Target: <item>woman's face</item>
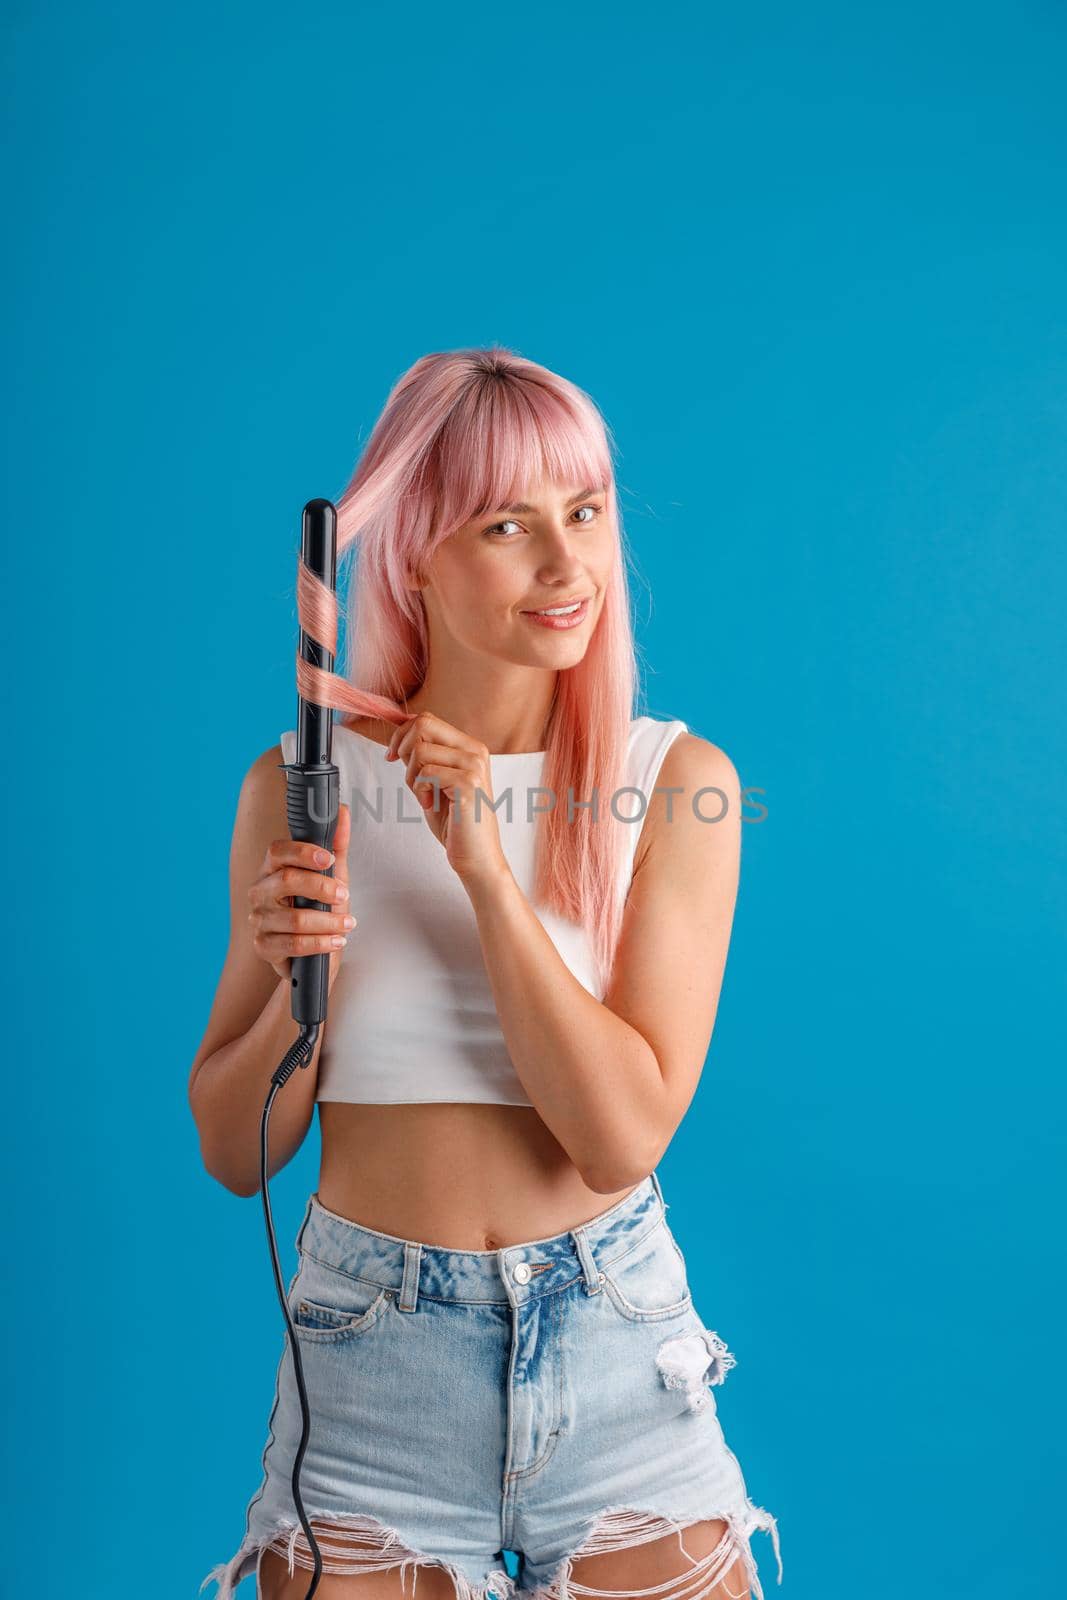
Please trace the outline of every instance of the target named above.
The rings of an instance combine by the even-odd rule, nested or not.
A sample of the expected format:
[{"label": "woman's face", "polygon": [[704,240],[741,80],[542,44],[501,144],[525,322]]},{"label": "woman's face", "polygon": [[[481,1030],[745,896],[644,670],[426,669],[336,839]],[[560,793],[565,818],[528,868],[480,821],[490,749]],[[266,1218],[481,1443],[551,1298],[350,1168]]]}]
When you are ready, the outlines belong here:
[{"label": "woman's face", "polygon": [[[515,664],[561,670],[571,667],[583,658],[600,614],[614,562],[615,540],[607,521],[605,488],[543,484],[529,488],[518,503],[502,507],[464,525],[436,549],[422,591],[431,630],[431,646],[435,655],[451,641],[470,652],[500,658]],[[580,600],[580,608],[569,615],[537,619],[529,613],[566,606]]]}]

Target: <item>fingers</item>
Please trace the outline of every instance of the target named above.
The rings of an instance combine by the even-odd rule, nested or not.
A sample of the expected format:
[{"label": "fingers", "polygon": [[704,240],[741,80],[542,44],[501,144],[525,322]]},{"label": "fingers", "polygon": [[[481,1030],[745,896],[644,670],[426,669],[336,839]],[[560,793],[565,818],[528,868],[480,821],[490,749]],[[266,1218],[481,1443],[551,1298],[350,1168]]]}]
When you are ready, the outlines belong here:
[{"label": "fingers", "polygon": [[293,934],[323,935],[334,934],[347,935],[357,924],[357,919],[347,909],[336,911],[322,911],[311,908],[295,908],[282,905],[272,906],[268,905],[250,914],[250,920],[254,919],[259,931],[265,933],[289,932]]},{"label": "fingers", "polygon": [[[387,749],[386,760],[404,760],[406,767],[406,782],[424,810],[439,809],[438,792],[450,796],[456,784],[480,786],[487,795],[491,795],[491,780],[487,748],[480,742],[471,738],[432,713],[422,712],[394,731]],[[435,785],[422,781],[433,778]]]},{"label": "fingers", "polygon": [[395,754],[398,742],[416,722],[417,718],[416,714],[406,714],[405,721],[395,727],[387,748],[387,759],[392,759]]},{"label": "fingers", "polygon": [[282,965],[296,955],[335,955],[347,945],[347,939],[337,934],[312,934],[258,933],[253,940],[253,949],[259,957],[285,976]]},{"label": "fingers", "polygon": [[[251,906],[269,906],[296,893],[327,905],[348,901],[349,887],[342,876],[326,877],[325,872],[315,872],[312,867],[289,864],[266,872],[252,884],[248,896]],[[300,851],[314,851],[315,845],[295,845]],[[273,844],[267,854],[275,850]],[[308,859],[306,853],[301,859]]]},{"label": "fingers", "polygon": [[387,748],[387,759],[408,759],[414,747],[420,742],[438,748],[447,748],[449,761],[456,762],[458,752],[479,760],[487,756],[486,747],[432,712],[419,712],[395,729]]},{"label": "fingers", "polygon": [[339,952],[347,945],[347,936],[342,935],[271,933],[257,933],[252,942],[257,955],[272,965],[283,958]]},{"label": "fingers", "polygon": [[343,948],[349,934],[358,924],[358,919],[349,911],[322,911],[312,908],[270,904],[254,908],[247,915],[253,931],[253,945],[267,960],[275,960],[280,955],[302,955]]},{"label": "fingers", "polygon": [[407,754],[402,750],[397,751],[397,758],[406,760],[409,773],[431,762],[451,767],[459,767],[464,770],[476,768],[476,757],[454,746],[422,738],[416,740]]},{"label": "fingers", "polygon": [[[334,832],[334,851],[325,853],[312,843],[285,838],[273,841],[267,849],[263,872],[248,890],[253,949],[281,976],[288,976],[291,957],[329,953],[333,975],[349,934],[359,924],[349,907],[347,849],[350,833],[350,807],[341,804]],[[291,904],[294,897],[316,902],[328,909]]]},{"label": "fingers", "polygon": [[274,840],[268,845],[261,877],[288,865],[302,866],[313,871],[324,872],[331,864],[333,854],[310,842],[297,841],[289,837]]}]

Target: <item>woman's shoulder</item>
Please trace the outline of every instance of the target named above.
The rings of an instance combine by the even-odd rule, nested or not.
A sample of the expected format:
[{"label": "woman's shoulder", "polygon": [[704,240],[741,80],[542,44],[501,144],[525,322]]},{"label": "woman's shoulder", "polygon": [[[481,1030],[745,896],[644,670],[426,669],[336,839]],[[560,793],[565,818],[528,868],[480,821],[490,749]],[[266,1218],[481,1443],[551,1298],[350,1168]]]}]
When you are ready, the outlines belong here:
[{"label": "woman's shoulder", "polygon": [[732,798],[740,789],[740,780],[734,764],[729,756],[719,745],[687,729],[671,741],[663,762],[663,771],[670,774],[672,781],[691,783],[694,788],[707,786],[720,788]]},{"label": "woman's shoulder", "polygon": [[721,779],[731,782],[736,776],[730,757],[720,747],[691,730],[683,720],[642,715],[632,719],[629,740],[631,763],[635,771],[650,767],[672,773],[679,773],[711,783]]},{"label": "woman's shoulder", "polygon": [[648,783],[647,795],[649,843],[662,824],[673,820],[674,806],[680,799],[684,808],[704,820],[710,820],[718,811],[738,817],[740,813],[741,789],[739,775],[729,755],[721,747],[695,732],[679,719],[659,719],[646,717],[635,719],[630,748],[644,746],[648,753],[644,762],[638,757],[634,764],[634,771],[643,771]]}]

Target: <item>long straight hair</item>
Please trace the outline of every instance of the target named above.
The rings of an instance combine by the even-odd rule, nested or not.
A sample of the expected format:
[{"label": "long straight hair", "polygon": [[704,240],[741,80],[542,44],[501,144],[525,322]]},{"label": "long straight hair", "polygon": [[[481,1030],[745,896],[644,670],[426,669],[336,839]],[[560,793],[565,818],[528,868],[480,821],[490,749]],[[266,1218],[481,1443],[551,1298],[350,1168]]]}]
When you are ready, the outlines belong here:
[{"label": "long straight hair", "polygon": [[[605,990],[613,970],[627,887],[621,876],[627,843],[612,797],[626,784],[625,759],[638,682],[624,547],[608,427],[592,399],[573,383],[501,346],[425,354],[396,382],[338,507],[338,558],[358,551],[346,620],[346,677],[313,668],[296,653],[298,693],[320,704],[400,724],[408,716],[404,702],[423,684],[430,643],[421,594],[409,584],[425,575],[436,548],[468,521],[514,501],[538,482],[603,485],[615,554],[602,609],[585,655],[574,667],[559,672],[545,736],[544,783],[556,802],[538,815],[533,896],[537,903],[586,928]],[[336,653],[340,602],[299,560],[296,603],[301,627]]]}]

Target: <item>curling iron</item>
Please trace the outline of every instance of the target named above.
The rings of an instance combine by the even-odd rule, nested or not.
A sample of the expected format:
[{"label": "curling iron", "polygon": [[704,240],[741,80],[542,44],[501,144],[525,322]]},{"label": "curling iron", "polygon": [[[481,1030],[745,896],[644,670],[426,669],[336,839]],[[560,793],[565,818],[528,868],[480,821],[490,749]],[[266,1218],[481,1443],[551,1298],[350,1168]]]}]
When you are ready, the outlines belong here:
[{"label": "curling iron", "polygon": [[[291,957],[290,983],[292,1015],[301,1031],[273,1075],[261,1120],[261,1191],[276,1286],[286,1323],[301,1406],[302,1430],[291,1477],[294,1504],[314,1559],[314,1572],[304,1600],[311,1600],[319,1584],[323,1559],[304,1509],[299,1486],[300,1469],[310,1434],[310,1414],[301,1356],[280,1267],[268,1193],[268,1119],[275,1096],[296,1069],[309,1066],[327,1012],[330,952]],[[339,813],[340,770],[332,762],[332,709],[298,696],[296,762],[283,764],[287,786],[287,820],[292,839],[331,849]],[[307,569],[334,594],[336,587],[336,507],[326,499],[314,499],[304,506],[302,521],[302,558]],[[299,656],[306,664],[332,673],[335,655],[327,643],[314,638],[300,627]],[[328,911],[333,908],[302,896],[293,896],[293,906]],[[324,875],[332,875],[332,864]]]}]

